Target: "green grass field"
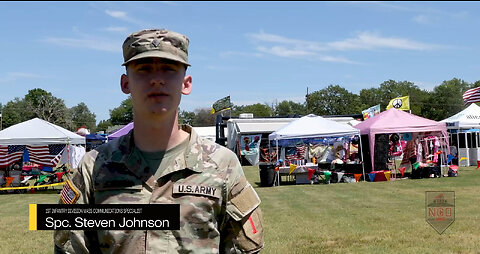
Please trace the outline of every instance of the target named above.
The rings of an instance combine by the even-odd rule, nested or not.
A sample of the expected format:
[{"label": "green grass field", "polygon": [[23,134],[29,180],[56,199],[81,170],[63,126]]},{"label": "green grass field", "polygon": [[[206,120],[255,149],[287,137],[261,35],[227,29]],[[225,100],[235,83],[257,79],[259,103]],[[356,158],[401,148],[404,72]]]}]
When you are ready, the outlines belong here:
[{"label": "green grass field", "polygon": [[[480,213],[479,209],[480,193],[480,170],[476,171],[473,167],[460,168],[458,177],[449,177],[429,179],[407,179],[388,182],[372,182],[302,185],[288,185],[264,188],[258,187],[260,180],[258,167],[244,167],[247,178],[256,189],[262,201],[261,207],[263,212],[265,235],[265,247],[262,253],[437,253],[480,253]],[[0,195],[0,253],[52,253],[53,248],[52,231],[28,231],[28,203],[56,203],[58,199],[57,190],[33,194],[12,194]],[[455,191],[456,202],[455,221],[441,236],[425,221],[425,191]]]}]

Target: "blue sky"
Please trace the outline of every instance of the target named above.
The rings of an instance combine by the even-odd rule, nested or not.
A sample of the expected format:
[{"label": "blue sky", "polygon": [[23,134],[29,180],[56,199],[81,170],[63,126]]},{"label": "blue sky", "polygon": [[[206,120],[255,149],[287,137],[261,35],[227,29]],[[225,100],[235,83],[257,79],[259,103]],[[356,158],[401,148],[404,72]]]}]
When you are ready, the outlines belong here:
[{"label": "blue sky", "polygon": [[180,109],[192,111],[198,108],[209,108],[216,100],[230,94],[233,104],[242,105],[290,100],[302,103],[308,86],[310,92],[322,89],[332,84],[342,86],[354,94],[365,88],[378,87],[385,80],[410,81],[426,91],[454,77],[470,82],[480,81],[480,15],[480,2],[166,2],[0,2],[1,59],[0,66],[0,103],[5,104],[16,97],[22,98],[30,89],[41,88],[64,100],[69,108],[83,101],[97,117],[97,121],[109,119],[109,110],[118,106],[127,96],[120,91],[119,78],[124,71],[121,45],[128,34],[144,28],[167,28],[186,35],[190,38],[189,59],[192,66],[187,72],[194,78],[192,95],[182,97]]}]

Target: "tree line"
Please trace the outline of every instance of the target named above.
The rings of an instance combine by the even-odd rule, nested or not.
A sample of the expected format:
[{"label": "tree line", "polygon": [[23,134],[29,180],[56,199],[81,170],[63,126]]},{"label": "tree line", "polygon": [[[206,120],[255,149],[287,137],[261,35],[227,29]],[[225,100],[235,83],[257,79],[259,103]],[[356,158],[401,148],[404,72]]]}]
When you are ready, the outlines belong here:
[{"label": "tree line", "polygon": [[[230,116],[237,117],[242,113],[252,113],[256,117],[274,117],[301,116],[312,113],[320,116],[360,114],[364,110],[380,103],[381,111],[385,110],[390,100],[394,98],[408,95],[410,99],[410,109],[413,114],[437,121],[447,118],[459,112],[465,108],[462,96],[466,90],[480,86],[480,81],[469,83],[460,79],[454,78],[443,82],[431,91],[421,89],[412,82],[388,80],[380,84],[378,88],[371,88],[361,89],[359,94],[355,94],[338,85],[330,85],[325,88],[306,95],[304,102],[296,102],[287,100],[252,104],[253,105],[233,105],[230,112]],[[104,131],[110,126],[117,125],[123,125],[133,121],[133,111],[131,98],[124,99],[117,108],[109,110],[110,119],[100,121],[96,126],[96,115],[90,111],[86,104],[82,102],[71,108],[67,108],[63,100],[40,88],[36,88],[29,91],[24,98],[16,98],[4,105],[0,105],[3,119],[3,128],[37,117],[53,123],[73,131],[82,126],[86,126],[91,132]],[[210,115],[210,108],[198,108],[193,111],[179,110],[179,122],[195,126],[215,126],[215,115]]]}]

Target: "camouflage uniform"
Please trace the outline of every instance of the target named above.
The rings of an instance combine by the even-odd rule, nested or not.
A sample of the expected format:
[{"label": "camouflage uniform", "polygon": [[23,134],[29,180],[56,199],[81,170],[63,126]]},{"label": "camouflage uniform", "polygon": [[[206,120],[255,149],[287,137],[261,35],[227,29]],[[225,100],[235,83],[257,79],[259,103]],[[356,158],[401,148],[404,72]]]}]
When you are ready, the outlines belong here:
[{"label": "camouflage uniform", "polygon": [[82,161],[78,171],[71,180],[80,193],[77,204],[168,203],[180,204],[180,230],[110,230],[88,231],[55,231],[55,252],[96,253],[175,253],[179,252],[210,253],[219,253],[255,252],[263,248],[263,237],[262,216],[259,206],[260,200],[253,188],[247,181],[237,158],[231,151],[208,140],[201,138],[188,126],[182,126],[183,130],[190,133],[189,147],[173,160],[171,164],[158,179],[154,178],[145,161],[134,152],[133,131],[86,154]]}]

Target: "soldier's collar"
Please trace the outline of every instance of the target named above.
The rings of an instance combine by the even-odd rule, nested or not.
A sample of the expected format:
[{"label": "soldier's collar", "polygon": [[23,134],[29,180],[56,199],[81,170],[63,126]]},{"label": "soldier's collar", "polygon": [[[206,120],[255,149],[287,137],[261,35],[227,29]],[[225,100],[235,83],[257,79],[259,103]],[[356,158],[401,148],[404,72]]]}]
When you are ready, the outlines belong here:
[{"label": "soldier's collar", "polygon": [[[192,127],[188,125],[181,125],[181,129],[185,131],[190,134],[189,144],[186,149],[184,155],[185,165],[184,167],[196,172],[203,172],[203,154],[202,143],[198,134],[194,131]],[[120,142],[124,144],[119,147],[123,147],[124,150],[120,152],[124,155],[120,157],[116,161],[120,163],[124,163],[131,171],[138,175],[143,173],[141,172],[136,172],[140,170],[138,167],[142,162],[142,158],[139,158],[134,151],[135,144],[134,143],[134,135],[132,129],[128,134],[120,138],[124,138]]]}]

